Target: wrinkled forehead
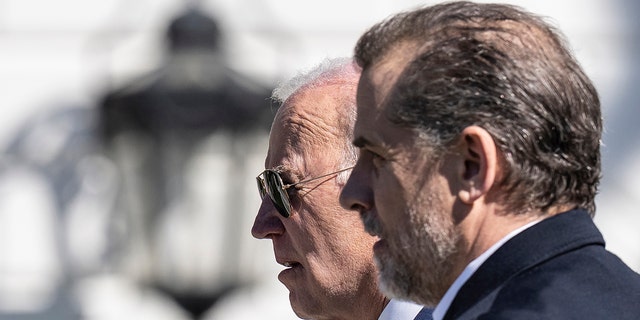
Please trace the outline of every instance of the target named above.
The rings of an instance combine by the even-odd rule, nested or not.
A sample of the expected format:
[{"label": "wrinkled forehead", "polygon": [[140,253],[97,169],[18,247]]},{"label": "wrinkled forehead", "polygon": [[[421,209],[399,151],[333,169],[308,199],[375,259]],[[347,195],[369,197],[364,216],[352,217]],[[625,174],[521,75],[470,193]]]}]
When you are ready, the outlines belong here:
[{"label": "wrinkled forehead", "polygon": [[344,102],[340,95],[340,85],[328,85],[320,87],[304,90],[293,95],[280,107],[275,117],[271,130],[269,142],[269,152],[265,163],[266,167],[282,165],[287,161],[291,165],[299,165],[303,162],[307,163],[316,158],[328,158],[335,157],[338,153],[338,147],[340,139],[345,139],[343,125],[340,119],[342,113],[338,111]]}]

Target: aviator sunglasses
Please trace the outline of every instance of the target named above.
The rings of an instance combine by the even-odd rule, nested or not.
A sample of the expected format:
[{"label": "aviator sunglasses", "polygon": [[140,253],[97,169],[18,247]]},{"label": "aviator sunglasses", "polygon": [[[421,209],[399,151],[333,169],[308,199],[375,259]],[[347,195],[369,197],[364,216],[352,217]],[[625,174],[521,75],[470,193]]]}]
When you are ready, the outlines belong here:
[{"label": "aviator sunglasses", "polygon": [[290,202],[289,196],[286,190],[297,185],[305,183],[333,175],[352,169],[354,167],[349,167],[340,170],[294,183],[292,184],[284,184],[279,171],[274,169],[266,169],[256,177],[259,192],[261,199],[264,199],[267,194],[278,211],[283,217],[288,218],[291,214],[292,208]]}]

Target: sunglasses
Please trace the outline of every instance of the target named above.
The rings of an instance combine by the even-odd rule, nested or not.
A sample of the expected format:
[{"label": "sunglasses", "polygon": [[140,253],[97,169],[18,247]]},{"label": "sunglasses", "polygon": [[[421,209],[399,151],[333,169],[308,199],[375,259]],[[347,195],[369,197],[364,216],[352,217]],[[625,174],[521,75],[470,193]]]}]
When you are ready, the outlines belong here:
[{"label": "sunglasses", "polygon": [[281,171],[273,169],[266,169],[256,177],[259,193],[262,200],[268,195],[276,208],[281,215],[286,218],[290,217],[292,210],[289,196],[286,190],[297,185],[334,175],[353,168],[353,166],[316,177],[290,184],[284,184],[280,174]]}]

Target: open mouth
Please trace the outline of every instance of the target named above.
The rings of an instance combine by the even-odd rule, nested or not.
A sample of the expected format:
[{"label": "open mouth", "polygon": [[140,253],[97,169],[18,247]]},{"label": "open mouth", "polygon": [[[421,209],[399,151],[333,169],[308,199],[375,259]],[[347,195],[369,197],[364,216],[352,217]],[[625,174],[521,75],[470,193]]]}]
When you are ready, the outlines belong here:
[{"label": "open mouth", "polygon": [[301,264],[297,262],[293,261],[287,261],[280,264],[288,268],[295,268],[301,266]]},{"label": "open mouth", "polygon": [[276,258],[276,262],[281,265],[289,269],[298,267],[303,266],[298,262],[293,260],[281,259]]}]

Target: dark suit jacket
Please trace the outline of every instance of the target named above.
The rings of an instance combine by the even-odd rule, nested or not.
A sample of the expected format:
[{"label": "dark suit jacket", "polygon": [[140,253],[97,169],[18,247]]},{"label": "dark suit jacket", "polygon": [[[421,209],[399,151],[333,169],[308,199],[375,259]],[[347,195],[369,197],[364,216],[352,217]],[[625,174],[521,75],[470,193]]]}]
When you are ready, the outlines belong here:
[{"label": "dark suit jacket", "polygon": [[584,210],[573,210],[546,219],[517,235],[508,241],[486,260],[459,291],[443,319],[582,319],[640,319],[640,276],[623,263],[617,256],[605,250],[603,238],[589,215]]},{"label": "dark suit jacket", "polygon": [[432,320],[432,315],[433,309],[425,307],[415,316],[414,320]]}]

